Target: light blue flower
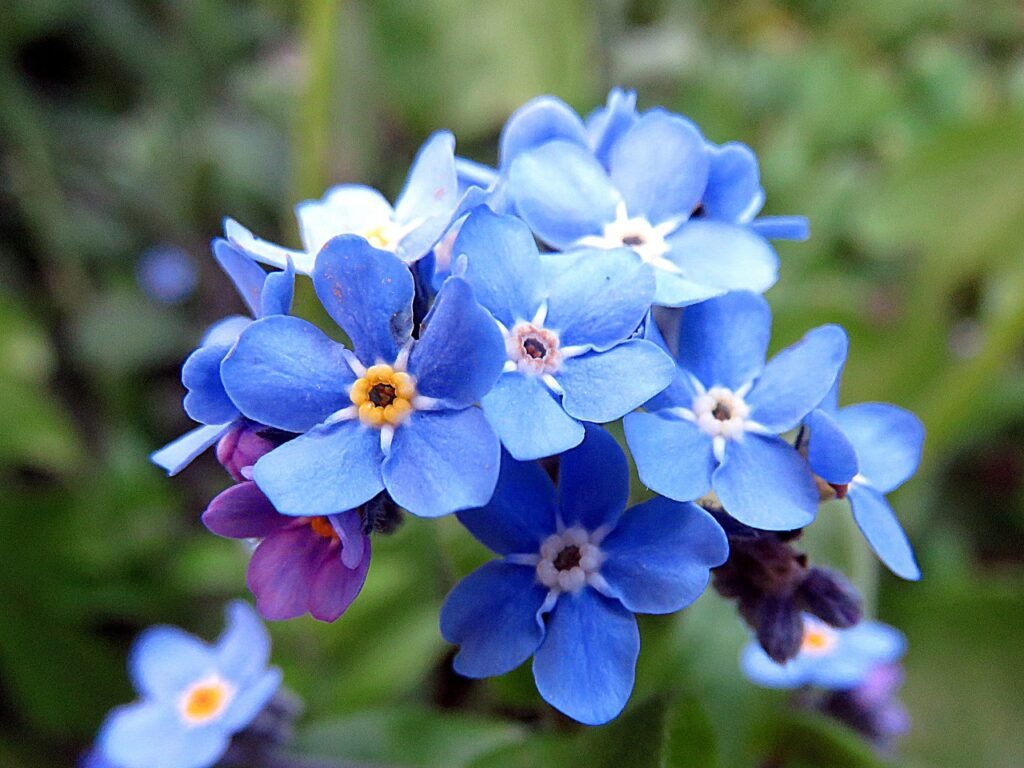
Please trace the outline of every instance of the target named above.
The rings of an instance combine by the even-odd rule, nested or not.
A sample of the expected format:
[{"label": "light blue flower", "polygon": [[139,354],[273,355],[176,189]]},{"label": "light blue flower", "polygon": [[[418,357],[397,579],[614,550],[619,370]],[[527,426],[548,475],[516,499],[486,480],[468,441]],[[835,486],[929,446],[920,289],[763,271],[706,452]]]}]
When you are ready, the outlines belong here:
[{"label": "light blue flower", "polygon": [[459,583],[446,598],[441,611],[441,632],[448,641],[461,646],[453,665],[458,673],[477,678],[505,674],[533,655],[533,673],[540,695],[554,707],[584,724],[599,725],[619,715],[631,693],[639,647],[639,635],[634,613],[671,613],[688,606],[704,591],[709,579],[709,569],[723,563],[729,551],[725,534],[711,516],[695,505],[656,498],[623,512],[630,491],[626,458],[608,432],[589,424],[583,443],[560,457],[558,491],[538,463],[518,463],[505,454],[498,486],[490,503],[480,509],[459,513],[460,522],[503,559],[489,562]]},{"label": "light blue flower", "polygon": [[228,605],[228,627],[213,647],[177,628],[164,626],[148,629],[135,644],[128,664],[140,700],[113,710],[100,730],[93,759],[121,768],[202,768],[213,765],[227,751],[232,735],[244,729],[265,706],[281,684],[280,670],[268,667],[269,638],[253,609],[239,601]]},{"label": "light blue flower", "polygon": [[897,630],[880,622],[864,621],[849,629],[835,629],[809,615],[804,615],[804,635],[799,655],[785,664],[779,664],[772,660],[755,641],[747,645],[741,655],[741,666],[744,673],[753,683],[770,688],[795,688],[807,685],[832,690],[847,690],[862,684],[878,665],[894,662],[903,656],[906,648],[905,637]]},{"label": "light blue flower", "polygon": [[314,325],[295,317],[277,316],[257,320],[244,331],[220,368],[226,391],[246,418],[299,436],[264,455],[253,468],[253,479],[281,514],[297,516],[327,516],[358,507],[384,489],[412,514],[432,517],[483,504],[489,499],[498,475],[501,444],[480,408],[474,407],[499,377],[505,357],[501,334],[464,279],[452,277],[443,286],[415,341],[412,337],[413,278],[407,265],[393,254],[373,248],[362,238],[345,234],[330,241],[320,253],[313,274],[314,289],[327,312],[352,340],[354,352],[330,339]]},{"label": "light blue flower", "polygon": [[630,414],[624,420],[626,437],[642,481],[654,491],[679,501],[697,499],[713,489],[728,513],[745,524],[764,530],[789,530],[805,526],[815,518],[819,496],[812,473],[799,453],[778,435],[796,427],[832,388],[847,352],[847,336],[839,326],[827,325],[808,332],[801,342],[786,349],[765,364],[771,321],[770,309],[762,297],[746,292],[736,292],[684,309],[680,323],[677,373],[671,386],[645,405],[646,412]]},{"label": "light blue flower", "polygon": [[[653,275],[624,250],[580,254],[576,263],[551,275],[527,227],[516,218],[496,215],[481,207],[464,223],[453,252],[465,260],[464,278],[472,285],[478,300],[492,315],[504,338],[507,357],[503,375],[481,401],[485,413],[510,454],[521,461],[563,452],[579,444],[584,434],[583,422],[608,422],[619,418],[663,390],[671,381],[674,368],[671,358],[652,342],[632,337],[648,312],[654,289]],[[551,265],[561,265],[565,260],[547,258]]]}]

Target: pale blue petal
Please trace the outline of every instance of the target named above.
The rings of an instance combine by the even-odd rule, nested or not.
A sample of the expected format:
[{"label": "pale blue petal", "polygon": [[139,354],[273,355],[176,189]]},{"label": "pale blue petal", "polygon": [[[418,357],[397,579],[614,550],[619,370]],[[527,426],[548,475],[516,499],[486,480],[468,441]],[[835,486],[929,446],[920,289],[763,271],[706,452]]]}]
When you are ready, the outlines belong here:
[{"label": "pale blue petal", "polygon": [[757,219],[750,224],[751,229],[762,237],[769,239],[779,239],[799,241],[807,240],[810,235],[809,223],[806,217],[800,216],[765,216]]},{"label": "pale blue petal", "polygon": [[805,424],[810,433],[807,457],[812,470],[827,482],[836,485],[848,484],[858,472],[858,463],[856,450],[832,415],[820,408],[816,408],[806,417]]},{"label": "pale blue petal", "polygon": [[552,96],[546,95],[532,99],[514,112],[506,123],[500,138],[500,164],[502,168],[507,168],[514,158],[524,152],[554,140],[561,140],[584,147],[587,143],[583,124],[578,115],[561,100]]},{"label": "pale blue petal", "polygon": [[581,444],[561,456],[559,468],[559,496],[561,519],[567,527],[577,524],[590,531],[615,522],[624,511],[629,495],[629,472],[626,457],[616,441],[605,429],[592,425],[586,425],[586,436]]},{"label": "pale blue petal", "polygon": [[565,412],[560,401],[540,379],[534,376],[511,372],[500,376],[492,389],[481,400],[482,408],[502,443],[512,456],[521,461],[536,459],[561,453],[580,444],[584,435],[583,425]]},{"label": "pale blue petal", "polygon": [[675,416],[653,412],[638,412],[626,416],[624,420],[625,435],[642,483],[655,492],[678,501],[689,501],[705,495],[711,488],[712,474],[717,464],[713,454],[713,441],[692,422]]},{"label": "pale blue petal", "polygon": [[223,424],[201,426],[192,430],[151,454],[149,460],[166,471],[170,476],[174,476],[185,468],[198,456],[219,440],[231,427],[233,422]]},{"label": "pale blue petal", "polygon": [[142,702],[117,708],[111,714],[101,730],[98,741],[101,750],[112,763],[120,768],[210,768],[226,750],[230,739],[223,730],[212,727],[187,728],[179,719],[174,705],[169,703]]},{"label": "pale blue petal", "polygon": [[607,558],[601,568],[601,573],[616,598],[630,611],[641,613],[669,613],[683,609],[703,593],[710,579],[710,569],[724,563],[729,553],[727,537],[721,527],[707,512],[691,503],[682,503],[656,497],[627,511],[619,521],[615,529],[600,545]]},{"label": "pale blue petal", "polygon": [[276,691],[280,688],[282,680],[282,672],[276,668],[271,668],[264,672],[255,679],[250,681],[245,688],[240,689],[222,716],[219,722],[220,727],[232,733],[243,729],[255,720],[268,704]]},{"label": "pale blue petal", "polygon": [[195,421],[206,424],[220,424],[235,420],[239,415],[237,407],[226,392],[221,379],[220,367],[224,358],[231,349],[231,345],[209,345],[200,347],[191,353],[183,365],[181,377],[183,385],[188,390],[183,402],[185,412]]},{"label": "pale blue petal", "polygon": [[706,285],[687,278],[683,274],[665,269],[653,268],[656,281],[656,287],[652,302],[657,306],[666,307],[684,307],[699,303],[726,293],[726,289]]},{"label": "pale blue petal", "polygon": [[319,426],[264,455],[254,466],[254,480],[281,514],[296,516],[327,516],[352,509],[367,501],[384,488],[380,466],[383,459],[379,430],[364,426],[356,419],[327,426]]},{"label": "pale blue petal", "polygon": [[697,218],[684,224],[666,240],[672,249],[665,257],[678,266],[685,278],[695,283],[724,292],[746,290],[761,294],[774,285],[778,278],[779,258],[768,242],[743,227],[728,223]]},{"label": "pale blue petal", "polygon": [[636,92],[613,87],[608,95],[606,106],[593,111],[585,120],[588,141],[596,157],[603,165],[608,166],[611,149],[619,139],[639,118],[636,108]]},{"label": "pale blue petal", "polygon": [[214,255],[219,265],[232,281],[236,289],[254,317],[258,317],[260,312],[262,290],[267,275],[265,271],[257,265],[249,255],[239,248],[225,240],[218,238],[213,241]]},{"label": "pale blue petal", "polygon": [[748,221],[759,211],[764,199],[764,192],[760,185],[758,163],[756,156],[748,146],[737,142],[730,142],[720,146],[709,145],[711,163],[707,188],[702,197],[703,212],[708,218],[741,223]]},{"label": "pale blue petal", "polygon": [[499,175],[495,169],[476,161],[461,157],[455,157],[455,163],[456,171],[461,189],[474,186],[486,189],[490,187],[498,181]]},{"label": "pale blue petal", "polygon": [[903,484],[915,472],[920,461],[925,432],[923,424],[914,414],[896,406],[882,403],[864,403],[842,409],[836,415],[837,420],[856,449],[860,464],[860,474],[877,490],[884,494],[888,493]]},{"label": "pale blue petal", "polygon": [[451,223],[459,201],[459,192],[454,155],[455,139],[449,131],[437,131],[427,140],[419,152],[410,171],[405,188],[396,202],[395,217],[399,223],[418,224],[402,238],[396,250],[397,255],[407,262],[413,262],[425,255],[441,238]]},{"label": "pale blue petal", "polygon": [[727,441],[724,460],[713,475],[712,483],[725,509],[732,517],[749,526],[764,530],[792,530],[804,527],[814,520],[817,510],[819,495],[813,477],[804,459],[787,443],[779,438],[746,433],[741,441]]},{"label": "pale blue petal", "polygon": [[227,626],[213,648],[217,661],[218,668],[225,677],[235,683],[245,683],[258,677],[266,668],[270,654],[270,638],[255,610],[242,600],[231,601],[226,610]]},{"label": "pale blue petal", "polygon": [[616,717],[625,707],[633,688],[640,639],[635,617],[617,601],[604,597],[589,587],[574,594],[563,593],[548,618],[546,637],[534,656],[533,671],[539,693],[550,704],[573,719],[588,725],[600,725]]},{"label": "pale blue petal", "polygon": [[686,308],[681,318],[678,359],[681,366],[695,375],[706,387],[721,386],[734,390],[748,383],[760,374],[763,368],[771,331],[771,313],[767,302],[760,296],[747,292],[735,292]]},{"label": "pale blue petal", "polygon": [[189,684],[217,670],[217,658],[210,646],[183,630],[169,626],[157,626],[148,629],[136,640],[129,655],[128,666],[135,687],[143,697],[164,700],[174,700]]},{"label": "pale blue petal", "polygon": [[855,520],[871,547],[886,566],[894,573],[902,578],[913,581],[920,580],[921,574],[909,541],[893,510],[883,495],[872,488],[853,483],[849,489],[848,496]]},{"label": "pale blue petal", "polygon": [[383,477],[386,488],[396,502],[413,514],[422,517],[436,517],[464,509],[483,506],[492,496],[498,476],[500,461],[500,442],[480,409],[468,408],[461,411],[413,412],[407,421],[396,430],[390,452],[383,465]]},{"label": "pale blue petal", "polygon": [[813,669],[813,657],[801,655],[783,665],[773,661],[755,641],[745,647],[741,656],[741,669],[752,682],[763,687],[787,689],[799,687],[809,682]]},{"label": "pale blue petal", "polygon": [[231,243],[261,262],[282,269],[286,268],[289,258],[293,261],[296,271],[302,274],[311,274],[316,256],[316,250],[311,253],[284,248],[254,236],[252,232],[236,221],[226,217],[224,221],[224,228],[225,238]]},{"label": "pale blue petal", "polygon": [[456,585],[446,598],[440,612],[441,635],[449,642],[461,646],[452,663],[456,672],[467,677],[478,678],[502,675],[516,668],[532,655],[544,638],[544,628],[538,614],[548,591],[537,582],[532,567],[507,563],[503,561],[492,561],[479,568]]},{"label": "pale blue petal", "polygon": [[253,322],[252,318],[239,315],[233,315],[224,318],[210,326],[204,333],[199,346],[232,346],[243,331]]},{"label": "pale blue petal", "polygon": [[[327,241],[341,234],[360,235],[393,219],[393,211],[389,202],[376,190],[362,184],[346,184],[333,187],[319,200],[307,200],[296,206],[295,213],[298,220],[301,238],[310,256],[310,267],[307,273],[311,273],[313,268],[312,257],[316,256]],[[296,262],[297,269],[302,270]]]}]

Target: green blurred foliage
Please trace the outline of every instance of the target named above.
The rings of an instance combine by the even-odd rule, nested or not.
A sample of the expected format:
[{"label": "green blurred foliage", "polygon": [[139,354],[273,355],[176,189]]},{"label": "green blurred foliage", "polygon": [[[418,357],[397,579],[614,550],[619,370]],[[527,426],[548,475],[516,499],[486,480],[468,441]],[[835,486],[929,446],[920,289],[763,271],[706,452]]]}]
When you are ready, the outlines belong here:
[{"label": "green blurred foliage", "polygon": [[[808,244],[781,244],[782,280],[770,293],[779,347],[819,322],[841,321],[852,335],[844,398],[890,400],[920,412],[929,429],[924,468],[893,500],[920,554],[926,580],[911,586],[880,572],[839,502],[826,505],[807,539],[813,558],[851,571],[884,620],[902,627],[910,638],[905,696],[916,725],[902,746],[901,766],[1024,765],[1024,667],[1018,659],[1024,612],[1024,182],[1024,17],[1016,0],[866,0],[860,3],[670,0],[472,3],[468,0],[308,2],[8,0],[0,18],[0,476],[3,489],[0,538],[0,765],[23,768],[70,764],[112,706],[131,696],[123,660],[131,639],[145,625],[170,621],[212,638],[224,600],[244,593],[245,549],[203,531],[197,515],[226,480],[209,456],[172,482],[147,463],[146,454],[189,427],[179,407],[178,365],[208,323],[242,307],[204,252],[227,214],[268,238],[295,242],[290,206],[339,181],[362,181],[396,194],[416,147],[434,128],[452,128],[465,155],[492,162],[497,132],[510,111],[538,92],[554,92],[584,112],[598,104],[612,83],[638,88],[643,108],[660,103],[694,117],[713,141],[744,140],[759,152],[770,213],[807,213],[813,226]],[[754,689],[741,678],[735,660],[746,635],[730,606],[709,594],[680,616],[646,618],[635,699],[621,719],[600,730],[573,725],[539,702],[527,666],[501,679],[474,683],[455,676],[435,622],[445,591],[488,555],[452,521],[410,521],[394,537],[377,537],[368,588],[334,627],[305,619],[274,625],[275,658],[308,706],[299,742],[308,753],[409,766],[534,766],[583,761],[592,766],[871,766],[878,760],[850,733],[818,718],[787,712],[785,695]],[[166,242],[186,248],[201,269],[197,295],[175,307],[157,303],[139,289],[134,274],[141,253]]]}]

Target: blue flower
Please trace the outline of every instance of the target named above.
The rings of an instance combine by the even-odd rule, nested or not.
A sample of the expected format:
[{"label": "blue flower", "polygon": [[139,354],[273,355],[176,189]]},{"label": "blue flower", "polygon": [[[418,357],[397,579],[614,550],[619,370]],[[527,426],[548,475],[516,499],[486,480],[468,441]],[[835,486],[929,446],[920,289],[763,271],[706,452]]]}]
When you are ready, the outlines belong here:
[{"label": "blue flower", "polygon": [[447,596],[441,611],[441,632],[448,641],[461,646],[453,665],[460,674],[477,678],[505,674],[533,655],[533,673],[540,695],[551,705],[580,722],[597,725],[619,715],[631,694],[640,639],[634,613],[670,613],[688,606],[704,591],[709,579],[709,569],[723,563],[729,551],[725,534],[712,517],[695,505],[656,498],[623,512],[629,493],[627,462],[613,438],[601,428],[588,425],[583,443],[560,457],[558,492],[540,465],[504,458],[498,486],[488,506],[459,514],[460,521],[482,542],[503,557],[471,573]]},{"label": "blue flower", "polygon": [[281,684],[280,670],[267,667],[270,640],[254,611],[241,601],[228,605],[228,627],[213,647],[174,627],[155,627],[146,631],[135,644],[128,665],[141,700],[112,710],[100,732],[92,759],[121,768],[202,768],[213,765],[226,752],[232,735],[245,728],[258,715]]},{"label": "blue flower", "polygon": [[808,332],[801,342],[784,350],[765,364],[771,321],[770,311],[764,298],[748,292],[736,292],[684,309],[680,325],[677,373],[669,389],[646,404],[646,411],[625,417],[625,433],[642,481],[655,492],[680,501],[699,498],[713,488],[728,514],[752,527],[767,530],[790,530],[808,525],[816,514],[819,496],[812,473],[803,457],[778,435],[797,426],[808,412],[818,404],[832,386],[846,357],[847,335],[839,326],[827,325]]},{"label": "blue flower", "polygon": [[[172,475],[177,474],[214,443],[226,434],[240,419],[239,411],[225,391],[220,374],[221,363],[241,333],[253,321],[248,317],[234,315],[218,322],[207,331],[198,348],[186,360],[182,369],[182,382],[187,390],[183,406],[190,417],[204,426],[194,429],[151,455],[149,459]],[[292,301],[294,286],[294,266],[286,260],[283,271],[268,273],[255,263],[248,253],[222,239],[216,239],[213,244],[214,255],[255,318],[289,313]]]},{"label": "blue flower", "polygon": [[563,452],[579,444],[584,434],[583,422],[606,422],[618,419],[669,385],[674,369],[671,358],[650,341],[630,338],[644,319],[654,291],[654,277],[624,249],[583,254],[575,264],[551,277],[528,229],[521,221],[480,208],[470,216],[460,233],[453,252],[465,258],[464,278],[471,284],[480,303],[489,310],[504,338],[507,357],[504,372],[481,405],[509,453],[521,461]]},{"label": "blue flower", "polygon": [[415,341],[412,337],[413,278],[407,266],[393,254],[371,247],[365,239],[349,235],[332,239],[320,253],[313,274],[314,289],[327,312],[352,340],[354,352],[335,342],[310,323],[294,317],[276,316],[257,320],[244,331],[220,368],[226,391],[245,417],[277,429],[302,434],[258,459],[252,477],[282,515],[324,517],[355,508],[386,488],[397,503],[416,515],[432,517],[487,503],[497,479],[501,445],[482,411],[474,406],[490,389],[501,372],[505,357],[501,335],[488,313],[476,303],[470,285],[462,278],[451,278],[443,286]]},{"label": "blue flower", "polygon": [[878,622],[864,621],[849,629],[836,629],[808,615],[804,615],[804,634],[799,655],[785,664],[779,664],[772,660],[756,642],[750,643],[741,654],[741,666],[746,676],[754,683],[768,688],[794,688],[807,685],[833,690],[847,690],[862,684],[878,665],[896,661],[905,653],[906,639],[898,630]]},{"label": "blue flower", "polygon": [[894,405],[879,403],[863,403],[838,409],[836,386],[822,404],[808,415],[806,422],[809,429],[808,460],[814,472],[833,485],[844,489],[855,520],[871,547],[890,570],[907,580],[918,580],[921,574],[908,539],[885,496],[908,480],[918,468],[924,439],[924,427],[915,415]]},{"label": "blue flower", "polygon": [[410,170],[405,187],[393,207],[378,191],[361,184],[339,185],[329,190],[322,199],[300,203],[296,210],[303,247],[301,251],[290,250],[259,239],[239,223],[230,219],[225,220],[225,236],[268,264],[283,267],[288,258],[292,259],[298,272],[312,275],[319,251],[333,237],[344,234],[358,235],[376,248],[394,253],[405,262],[414,262],[427,254],[457,216],[460,203],[454,156],[455,139],[450,132],[440,131],[433,134],[421,148]]}]

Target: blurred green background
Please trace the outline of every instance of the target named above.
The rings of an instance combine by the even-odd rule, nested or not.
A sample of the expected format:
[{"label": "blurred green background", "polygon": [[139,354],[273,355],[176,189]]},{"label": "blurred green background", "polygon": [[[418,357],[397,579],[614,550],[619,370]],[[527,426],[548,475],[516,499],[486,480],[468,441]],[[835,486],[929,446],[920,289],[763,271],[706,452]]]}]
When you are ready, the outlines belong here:
[{"label": "blurred green background", "polygon": [[[901,745],[901,766],[1024,766],[1024,261],[1024,10],[1017,0],[863,0],[859,3],[527,0],[504,3],[446,1],[6,0],[0,16],[0,767],[69,766],[111,707],[132,697],[123,658],[134,634],[153,622],[173,622],[211,638],[220,630],[225,599],[244,594],[245,551],[203,530],[198,513],[227,480],[209,455],[172,482],[146,461],[148,453],[187,429],[177,369],[207,324],[242,307],[206,250],[228,214],[273,241],[297,243],[290,206],[340,181],[365,181],[395,195],[418,144],[437,127],[455,131],[461,154],[493,162],[497,132],[510,111],[535,94],[554,92],[584,113],[601,103],[610,84],[637,88],[642,108],[661,104],[695,118],[712,141],[743,140],[760,153],[768,213],[804,213],[813,225],[810,243],[780,245],[783,278],[767,295],[777,313],[775,344],[790,344],[811,324],[838,320],[853,337],[843,400],[886,399],[917,411],[929,427],[923,470],[892,499],[917,548],[926,578],[910,585],[878,571],[839,502],[825,506],[809,540],[813,557],[851,571],[880,618],[903,628],[911,640],[904,693],[915,727]],[[453,521],[410,521],[393,538],[378,538],[368,586],[349,613],[333,627],[305,619],[274,625],[275,659],[307,704],[299,739],[310,753],[441,768],[586,764],[590,766],[871,766],[875,758],[848,733],[812,717],[787,715],[784,695],[754,689],[741,678],[735,659],[746,634],[729,605],[710,593],[680,616],[645,620],[637,690],[624,717],[602,730],[576,728],[540,704],[526,669],[484,684],[453,677],[436,625],[439,602],[456,579],[487,556]],[[196,291],[177,305],[158,302],[139,287],[140,258],[155,249],[172,249],[199,273]]]}]

